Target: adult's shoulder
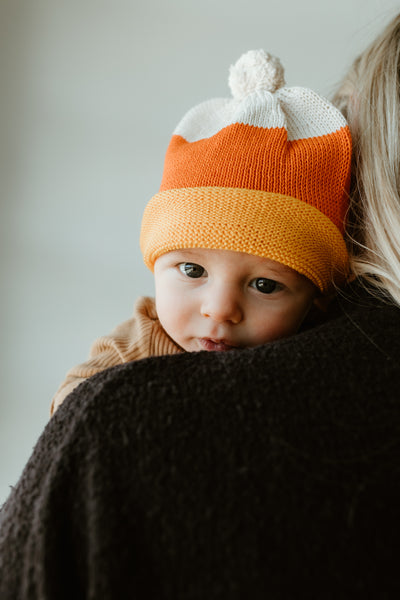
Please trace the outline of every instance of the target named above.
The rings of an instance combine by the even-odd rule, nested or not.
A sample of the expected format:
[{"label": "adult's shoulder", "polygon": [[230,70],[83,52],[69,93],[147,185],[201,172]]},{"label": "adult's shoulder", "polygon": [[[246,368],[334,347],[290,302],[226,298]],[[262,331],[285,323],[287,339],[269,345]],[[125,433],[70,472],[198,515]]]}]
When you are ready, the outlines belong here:
[{"label": "adult's shoulder", "polygon": [[112,423],[116,411],[153,411],[155,404],[160,403],[163,410],[170,405],[175,407],[177,398],[190,404],[199,399],[199,407],[213,399],[236,398],[240,402],[250,394],[262,398],[278,395],[282,405],[295,399],[323,398],[327,403],[344,398],[349,402],[357,403],[359,399],[377,398],[392,400],[397,398],[400,381],[400,308],[385,300],[377,298],[357,283],[338,294],[331,306],[326,321],[291,337],[253,348],[222,353],[184,353],[172,356],[153,357],[119,366],[99,374],[82,384],[78,394],[70,396],[69,407],[76,414],[81,413],[77,421],[81,425],[91,419],[109,419]]},{"label": "adult's shoulder", "polygon": [[398,484],[400,406],[397,398],[400,380],[398,329],[399,310],[358,291],[339,296],[326,323],[287,339],[255,348],[224,353],[188,353],[147,359],[115,367],[88,379],[72,392],[46,427],[18,483],[4,507],[0,535],[0,596],[5,599],[88,597],[183,598],[273,598],[289,600],[301,589],[304,596],[330,598],[398,597],[400,586],[397,561],[400,517],[400,488]]}]

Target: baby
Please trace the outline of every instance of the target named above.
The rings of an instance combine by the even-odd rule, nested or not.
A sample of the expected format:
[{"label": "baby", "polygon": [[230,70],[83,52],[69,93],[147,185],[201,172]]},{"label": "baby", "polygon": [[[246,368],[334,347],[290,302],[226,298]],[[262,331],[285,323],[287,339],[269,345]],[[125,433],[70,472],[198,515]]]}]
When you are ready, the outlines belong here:
[{"label": "baby", "polygon": [[190,351],[223,351],[251,347],[295,334],[314,303],[346,282],[349,272],[349,258],[344,239],[345,218],[348,207],[351,153],[351,138],[345,118],[333,105],[309,89],[285,87],[283,69],[278,59],[261,50],[245,53],[230,70],[229,83],[234,98],[208,100],[189,111],[176,128],[167,151],[160,191],[151,199],[144,212],[140,243],[145,263],[155,274],[155,300],[143,297],[136,302],[134,316],[94,343],[88,361],[70,370],[53,399],[51,409],[52,414],[71,391],[84,379],[109,367],[146,357]]}]

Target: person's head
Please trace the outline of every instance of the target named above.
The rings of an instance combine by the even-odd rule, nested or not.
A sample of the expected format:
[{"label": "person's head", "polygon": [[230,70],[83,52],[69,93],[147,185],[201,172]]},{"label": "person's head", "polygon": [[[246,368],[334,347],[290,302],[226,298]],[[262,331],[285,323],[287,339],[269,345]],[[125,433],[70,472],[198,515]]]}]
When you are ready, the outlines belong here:
[{"label": "person's head", "polygon": [[182,329],[184,314],[197,311],[205,325],[196,326],[195,338],[216,342],[215,349],[231,346],[252,346],[294,333],[298,327],[317,294],[327,294],[345,282],[350,271],[344,233],[350,175],[351,139],[345,118],[333,105],[309,89],[284,87],[283,68],[277,59],[261,50],[245,53],[231,69],[229,81],[233,98],[208,100],[189,111],[176,128],[167,152],[160,192],[151,199],[145,210],[140,241],[145,263],[155,274],[157,312],[167,333],[185,349],[195,349]]},{"label": "person's head", "polygon": [[344,78],[333,100],[347,117],[354,142],[353,174],[349,228],[349,246],[352,271],[362,280],[368,281],[379,293],[389,297],[400,306],[400,94],[400,13],[387,26],[382,32],[355,61]]},{"label": "person's head", "polygon": [[317,288],[310,280],[293,269],[270,259],[236,251],[198,248],[171,251],[161,255],[155,262],[156,303],[158,316],[166,332],[186,351],[207,350],[227,350],[233,348],[251,347],[293,334],[299,327],[317,295]]}]

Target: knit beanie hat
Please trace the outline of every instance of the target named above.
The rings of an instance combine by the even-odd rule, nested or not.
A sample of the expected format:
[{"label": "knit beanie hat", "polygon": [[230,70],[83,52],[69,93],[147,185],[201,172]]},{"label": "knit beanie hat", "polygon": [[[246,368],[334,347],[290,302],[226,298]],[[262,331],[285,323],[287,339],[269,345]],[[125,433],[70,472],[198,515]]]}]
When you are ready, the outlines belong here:
[{"label": "knit beanie hat", "polygon": [[140,242],[146,266],[153,270],[156,259],[169,251],[188,248],[224,249],[242,252],[278,261],[310,279],[323,292],[328,291],[333,283],[341,285],[348,275],[349,259],[343,235],[348,204],[351,152],[351,137],[345,118],[332,104],[311,90],[300,87],[285,87],[283,68],[279,60],[262,50],[245,53],[230,70],[229,83],[234,98],[211,99],[196,106],[187,113],[175,129],[167,151],[160,191],[149,201],[143,216]]}]

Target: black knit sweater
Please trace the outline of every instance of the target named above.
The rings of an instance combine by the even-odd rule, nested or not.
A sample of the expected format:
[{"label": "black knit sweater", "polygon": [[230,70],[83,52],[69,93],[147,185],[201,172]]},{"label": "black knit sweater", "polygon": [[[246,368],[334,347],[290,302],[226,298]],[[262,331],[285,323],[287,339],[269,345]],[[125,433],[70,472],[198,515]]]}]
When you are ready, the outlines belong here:
[{"label": "black knit sweater", "polygon": [[346,600],[399,598],[400,586],[400,311],[362,295],[338,299],[329,322],[285,340],[254,349],[221,353],[192,353],[148,359],[108,370],[84,382],[71,394],[45,428],[19,481],[2,510],[0,538],[0,600],[156,599],[160,600],[269,599]]}]

